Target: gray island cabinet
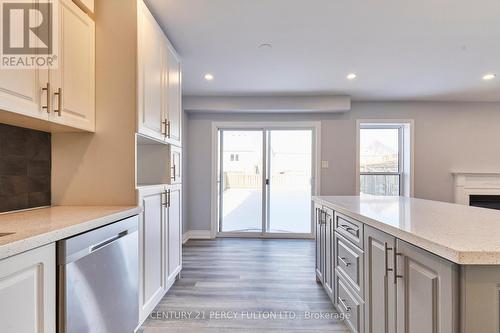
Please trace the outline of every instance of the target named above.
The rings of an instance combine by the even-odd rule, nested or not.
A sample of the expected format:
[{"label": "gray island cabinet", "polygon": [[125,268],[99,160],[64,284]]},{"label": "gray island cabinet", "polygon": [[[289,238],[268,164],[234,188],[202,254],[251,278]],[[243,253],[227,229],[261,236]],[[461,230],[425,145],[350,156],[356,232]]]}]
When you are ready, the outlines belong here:
[{"label": "gray island cabinet", "polygon": [[500,212],[491,210],[419,199],[399,197],[328,197],[313,197],[313,217],[316,228],[316,279],[322,285],[338,311],[346,315],[345,323],[354,333],[500,333]]}]

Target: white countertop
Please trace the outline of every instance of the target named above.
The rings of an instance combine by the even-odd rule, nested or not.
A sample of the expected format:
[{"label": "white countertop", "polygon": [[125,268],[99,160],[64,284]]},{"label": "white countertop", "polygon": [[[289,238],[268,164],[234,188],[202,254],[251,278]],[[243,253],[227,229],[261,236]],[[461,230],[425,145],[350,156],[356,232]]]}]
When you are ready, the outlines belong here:
[{"label": "white countertop", "polygon": [[312,197],[314,201],[324,205],[398,238],[456,263],[464,265],[469,264],[477,265],[484,264],[500,264],[500,211],[455,204],[411,198],[400,197],[350,196],[320,196]]},{"label": "white countertop", "polygon": [[[55,206],[48,208],[43,208],[18,212],[9,213],[0,215],[0,259],[4,258],[84,232],[140,213],[142,208],[134,206]],[[2,236],[5,232],[9,235]]]}]

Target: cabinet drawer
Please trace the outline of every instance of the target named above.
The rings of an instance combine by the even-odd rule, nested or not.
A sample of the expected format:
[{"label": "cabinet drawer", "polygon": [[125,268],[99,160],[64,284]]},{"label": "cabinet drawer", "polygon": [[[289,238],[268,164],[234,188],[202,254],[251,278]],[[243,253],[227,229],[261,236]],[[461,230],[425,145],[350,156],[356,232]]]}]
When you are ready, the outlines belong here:
[{"label": "cabinet drawer", "polygon": [[335,228],[337,232],[345,237],[352,242],[357,246],[363,250],[363,224],[360,222],[350,218],[342,214],[335,213]]},{"label": "cabinet drawer", "polygon": [[361,297],[363,297],[363,256],[364,258],[363,252],[344,237],[338,233],[335,233],[335,266],[338,274],[342,274],[355,292]]},{"label": "cabinet drawer", "polygon": [[363,332],[363,303],[359,300],[348,286],[348,285],[341,277],[337,275],[336,278],[336,283],[337,295],[336,304],[339,311],[345,315],[345,324],[350,328],[353,333]]}]

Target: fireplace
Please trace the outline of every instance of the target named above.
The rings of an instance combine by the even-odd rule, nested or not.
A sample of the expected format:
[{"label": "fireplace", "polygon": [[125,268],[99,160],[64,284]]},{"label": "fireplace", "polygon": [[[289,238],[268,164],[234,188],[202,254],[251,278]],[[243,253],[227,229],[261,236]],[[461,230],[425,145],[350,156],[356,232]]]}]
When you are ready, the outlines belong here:
[{"label": "fireplace", "polygon": [[486,208],[495,209],[500,210],[500,195],[470,195],[469,198],[469,205],[472,206]]},{"label": "fireplace", "polygon": [[453,173],[454,177],[455,193],[455,202],[461,204],[486,208],[496,209],[500,210],[500,173],[492,172],[486,173]]}]

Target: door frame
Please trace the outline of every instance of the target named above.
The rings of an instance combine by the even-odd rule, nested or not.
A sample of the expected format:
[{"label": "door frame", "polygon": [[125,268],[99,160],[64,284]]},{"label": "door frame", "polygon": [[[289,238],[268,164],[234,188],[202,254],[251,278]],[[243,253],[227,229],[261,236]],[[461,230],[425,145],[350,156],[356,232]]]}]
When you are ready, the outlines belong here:
[{"label": "door frame", "polygon": [[311,216],[311,233],[264,233],[263,231],[258,233],[234,232],[225,232],[222,234],[218,232],[218,220],[217,216],[218,210],[217,204],[218,198],[217,174],[218,170],[219,155],[218,146],[218,133],[219,129],[264,130],[312,130],[312,185],[311,192],[312,196],[316,196],[320,194],[321,158],[321,121],[283,121],[281,122],[212,122],[212,141],[211,146],[212,150],[211,173],[211,227],[210,234],[211,238],[222,237],[247,237],[270,238],[299,238],[314,239],[314,220]]}]

